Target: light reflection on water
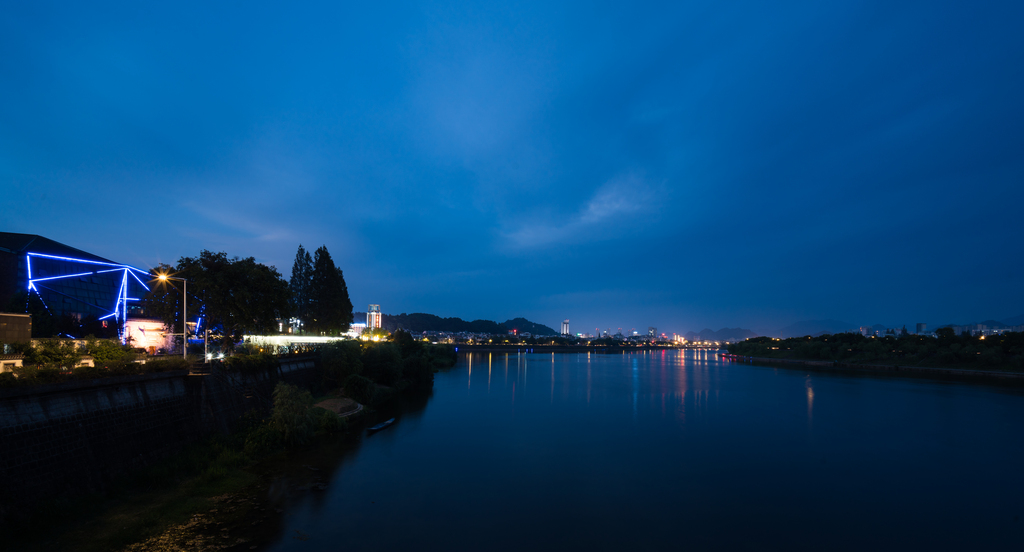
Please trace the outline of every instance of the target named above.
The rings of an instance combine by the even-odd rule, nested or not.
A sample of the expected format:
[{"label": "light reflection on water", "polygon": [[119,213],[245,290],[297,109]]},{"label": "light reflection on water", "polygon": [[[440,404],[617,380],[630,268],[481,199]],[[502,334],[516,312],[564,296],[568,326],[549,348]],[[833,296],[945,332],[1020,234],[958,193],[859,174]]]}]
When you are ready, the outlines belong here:
[{"label": "light reflection on water", "polygon": [[[682,537],[688,549],[901,550],[1013,549],[1024,542],[1021,423],[1024,418],[1024,396],[1019,389],[937,381],[788,370],[727,363],[710,351],[655,351],[625,355],[464,353],[457,368],[437,374],[433,396],[403,408],[393,428],[366,438],[333,462],[326,492],[276,488],[278,505],[285,510],[281,540],[271,545],[272,550],[392,550],[653,549],[678,548]],[[487,374],[478,366],[487,356]],[[308,540],[291,539],[300,531]]]}]

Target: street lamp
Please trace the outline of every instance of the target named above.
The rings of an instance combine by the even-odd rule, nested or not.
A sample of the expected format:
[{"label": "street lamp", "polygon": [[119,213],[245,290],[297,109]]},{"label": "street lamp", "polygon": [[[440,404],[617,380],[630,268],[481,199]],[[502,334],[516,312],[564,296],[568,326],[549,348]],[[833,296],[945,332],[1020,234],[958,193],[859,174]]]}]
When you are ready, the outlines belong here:
[{"label": "street lamp", "polygon": [[187,359],[187,317],[186,313],[187,301],[187,280],[183,278],[179,278],[171,277],[166,274],[161,274],[157,276],[159,280],[165,282],[168,280],[179,280],[183,282],[183,334],[182,332],[183,340],[183,359]]}]

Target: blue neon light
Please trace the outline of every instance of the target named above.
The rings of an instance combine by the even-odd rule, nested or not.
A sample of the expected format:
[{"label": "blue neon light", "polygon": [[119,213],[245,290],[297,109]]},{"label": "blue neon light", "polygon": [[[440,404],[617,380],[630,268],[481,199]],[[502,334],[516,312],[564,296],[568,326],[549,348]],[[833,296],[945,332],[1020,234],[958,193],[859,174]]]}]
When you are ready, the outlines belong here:
[{"label": "blue neon light", "polygon": [[[122,277],[113,312],[98,319],[102,320],[113,317],[121,323],[118,332],[123,341],[125,336],[124,325],[127,321],[127,301],[140,301],[140,298],[128,298],[128,273],[148,292],[150,289],[139,277],[136,272],[149,276],[149,272],[128,265],[38,253],[26,253],[26,260],[28,275],[28,290],[35,291],[49,313],[49,308],[43,300],[35,283],[44,281],[55,280],[122,271]],[[36,279],[32,278],[31,261],[32,257],[74,262],[90,265],[107,266],[116,268],[76,274],[48,277]],[[50,292],[64,294],[47,287]],[[101,308],[95,305],[89,305],[97,308]]]},{"label": "blue neon light", "polygon": [[98,265],[109,266],[126,267],[126,265],[81,259],[36,253],[29,253],[26,255],[63,260]]},{"label": "blue neon light", "polygon": [[43,304],[49,314],[50,313],[52,316],[52,310],[51,312],[45,301],[39,293],[37,289],[33,289],[36,293],[37,297],[39,297],[41,303]]},{"label": "blue neon light", "polygon": [[129,265],[96,261],[59,256],[44,254],[30,252],[26,255],[47,258],[77,262],[88,264],[93,264],[105,266],[112,266],[139,272],[139,273],[148,275],[150,273]]},{"label": "blue neon light", "polygon": [[58,276],[43,278],[35,279],[31,280],[33,283],[42,281],[53,280],[57,279],[78,277],[83,276],[96,274],[93,272],[89,272],[87,273],[83,273],[67,275]]},{"label": "blue neon light", "polygon": [[136,280],[141,285],[148,291],[150,291],[150,289],[146,284],[142,282],[142,280],[138,278],[139,277],[134,274],[134,272],[129,272]]}]

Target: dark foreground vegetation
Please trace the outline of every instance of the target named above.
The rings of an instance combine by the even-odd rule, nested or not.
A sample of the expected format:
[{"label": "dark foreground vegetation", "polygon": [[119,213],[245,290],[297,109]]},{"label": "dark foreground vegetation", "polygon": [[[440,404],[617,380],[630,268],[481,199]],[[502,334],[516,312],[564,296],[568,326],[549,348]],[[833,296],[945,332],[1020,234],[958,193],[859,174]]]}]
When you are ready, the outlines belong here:
[{"label": "dark foreground vegetation", "polygon": [[[227,545],[242,545],[251,540],[256,529],[246,529],[228,539],[218,532],[225,526],[249,526],[253,517],[265,516],[258,502],[259,486],[266,483],[266,465],[291,453],[346,440],[372,408],[347,418],[314,405],[321,399],[347,396],[369,407],[381,407],[401,392],[421,392],[432,388],[434,372],[454,365],[457,357],[453,347],[414,341],[406,332],[394,332],[391,342],[336,342],[320,349],[317,365],[319,376],[308,389],[279,382],[274,389],[271,407],[265,411],[252,410],[240,420],[233,434],[212,436],[163,461],[122,477],[101,494],[63,498],[47,502],[18,527],[0,527],[0,540],[19,550],[73,549],[78,550],[218,550]],[[267,354],[236,354],[217,368],[251,376],[276,367],[277,359]]]},{"label": "dark foreground vegetation", "polygon": [[868,338],[858,334],[848,333],[785,339],[780,340],[768,337],[759,337],[728,345],[729,353],[752,357],[821,360],[863,364],[896,364],[906,366],[965,368],[987,370],[1024,371],[1024,333],[1008,333],[983,337],[955,334],[950,328],[939,328],[936,337],[912,335]]},{"label": "dark foreground vegetation", "polygon": [[[11,344],[11,353],[23,356],[23,366],[0,374],[0,388],[58,383],[74,380],[82,380],[189,369],[188,361],[178,356],[159,359],[151,359],[144,363],[138,361],[145,355],[111,340],[88,339],[83,347],[77,347],[74,341],[55,339],[41,339],[36,347],[26,343]],[[77,366],[81,359],[87,355],[93,358],[94,366]]]}]

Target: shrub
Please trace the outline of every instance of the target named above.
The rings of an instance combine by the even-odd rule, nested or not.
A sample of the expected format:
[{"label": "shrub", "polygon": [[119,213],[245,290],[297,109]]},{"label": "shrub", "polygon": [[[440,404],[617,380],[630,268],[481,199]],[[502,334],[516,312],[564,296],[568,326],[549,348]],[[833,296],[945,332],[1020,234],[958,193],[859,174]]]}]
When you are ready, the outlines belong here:
[{"label": "shrub", "polygon": [[182,370],[188,370],[190,367],[189,362],[184,359],[179,357],[149,361],[144,365],[142,366],[142,370],[147,373],[152,373]]},{"label": "shrub", "polygon": [[18,379],[13,372],[4,372],[0,374],[0,388],[12,387],[18,384]]},{"label": "shrub", "polygon": [[311,412],[316,424],[316,431],[322,433],[335,433],[343,431],[347,429],[347,423],[346,419],[331,411],[317,407],[312,407]]},{"label": "shrub", "polygon": [[24,367],[14,369],[14,373],[18,376],[19,384],[34,385],[56,383],[65,380],[67,375],[57,368],[45,366],[22,366]]},{"label": "shrub", "polygon": [[110,340],[97,340],[89,339],[84,348],[86,353],[92,356],[97,364],[104,364],[112,362],[118,362],[130,360],[135,356],[131,348]]},{"label": "shrub", "polygon": [[403,379],[407,380],[411,386],[419,386],[417,387],[429,386],[433,383],[434,371],[430,361],[423,355],[416,355],[404,359],[403,364],[402,375]]},{"label": "shrub", "polygon": [[269,423],[263,423],[249,433],[245,440],[243,449],[246,455],[252,458],[259,458],[281,448],[284,444],[281,434]]},{"label": "shrub", "polygon": [[384,342],[368,343],[363,346],[362,355],[362,362],[363,366],[362,375],[374,381],[387,385],[394,385],[401,376],[402,360],[400,349],[394,343]]},{"label": "shrub", "polygon": [[345,393],[350,397],[360,403],[366,405],[371,403],[376,395],[377,387],[371,379],[358,375],[351,375],[345,381]]},{"label": "shrub", "polygon": [[224,478],[228,473],[228,468],[222,465],[214,463],[204,470],[199,479],[202,483],[209,483]]},{"label": "shrub", "polygon": [[104,367],[108,370],[110,376],[120,376],[137,375],[142,372],[142,365],[134,362],[122,360],[107,363]]},{"label": "shrub", "polygon": [[87,366],[74,369],[72,373],[75,378],[82,379],[95,379],[107,377],[109,376],[109,371],[105,368],[101,366],[95,366],[89,367]]},{"label": "shrub", "polygon": [[355,341],[341,341],[325,345],[321,351],[321,362],[323,369],[323,375],[324,385],[330,388],[338,387],[351,375],[361,373],[363,366],[360,356],[361,352],[359,343]]},{"label": "shrub", "polygon": [[52,367],[72,369],[82,357],[73,341],[54,339],[39,340],[39,345],[26,351],[24,362],[28,364],[52,366]]},{"label": "shrub", "polygon": [[274,404],[271,419],[273,427],[280,433],[285,444],[291,446],[304,444],[308,442],[314,431],[314,421],[309,408],[312,402],[312,397],[309,391],[301,390],[297,387],[283,383],[277,383],[273,393]]},{"label": "shrub", "polygon": [[414,339],[409,332],[402,330],[396,330],[391,336],[391,340],[399,347],[402,357],[406,358],[415,356],[419,356],[423,349],[423,343]]},{"label": "shrub", "polygon": [[255,354],[239,354],[233,355],[224,360],[224,365],[228,370],[248,375],[253,375],[274,370],[278,367],[278,362],[275,356],[263,353]]},{"label": "shrub", "polygon": [[427,344],[424,348],[424,357],[431,365],[435,369],[449,368],[455,365],[457,361],[457,354],[453,346],[449,345],[431,344]]}]

